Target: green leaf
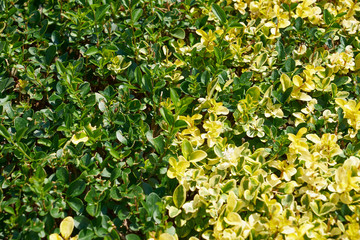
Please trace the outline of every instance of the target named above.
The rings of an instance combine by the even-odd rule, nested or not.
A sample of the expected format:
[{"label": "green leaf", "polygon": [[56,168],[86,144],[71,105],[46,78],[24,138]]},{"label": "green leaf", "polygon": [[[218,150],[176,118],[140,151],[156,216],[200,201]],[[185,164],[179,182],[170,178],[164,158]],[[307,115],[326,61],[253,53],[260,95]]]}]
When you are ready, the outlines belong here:
[{"label": "green leaf", "polygon": [[293,87],[289,88],[284,92],[284,93],[281,99],[281,103],[285,103],[290,96],[292,92],[293,88]]},{"label": "green leaf", "polygon": [[[42,26],[40,30],[40,35],[44,35],[46,33],[48,26],[48,19],[47,21],[46,19],[42,21]],[[0,34],[1,32],[1,26],[0,28]]]},{"label": "green leaf", "polygon": [[298,32],[301,28],[304,22],[304,20],[300,17],[298,17],[295,21],[295,27]]},{"label": "green leaf", "polygon": [[98,48],[95,46],[91,46],[85,53],[86,56],[90,56],[95,54],[99,52]]},{"label": "green leaf", "polygon": [[288,58],[285,62],[285,69],[287,72],[291,72],[295,70],[295,62],[292,58]]},{"label": "green leaf", "polygon": [[179,95],[178,94],[176,90],[172,88],[170,90],[170,97],[172,102],[176,105],[179,103],[180,103]]},{"label": "green leaf", "polygon": [[81,83],[79,87],[79,91],[81,96],[84,97],[90,92],[90,83],[88,82],[84,82],[82,83]]},{"label": "green leaf", "polygon": [[77,180],[73,182],[72,182],[69,187],[66,193],[68,197],[74,197],[82,194],[86,187],[86,183],[82,180]]},{"label": "green leaf", "polygon": [[155,138],[153,138],[151,130],[146,133],[146,136],[149,142],[154,146],[155,150],[159,153],[163,153],[164,151],[165,144],[165,140],[163,136],[161,135]]},{"label": "green leaf", "polygon": [[159,205],[157,204],[161,203],[161,199],[155,192],[151,192],[146,198],[146,210],[148,211],[149,215],[153,216],[155,214],[160,214],[159,207]]},{"label": "green leaf", "polygon": [[133,8],[141,1],[139,0],[129,0],[130,4],[131,5],[127,5],[131,8]]},{"label": "green leaf", "polygon": [[122,169],[118,167],[115,167],[111,173],[111,175],[110,180],[113,181],[120,177],[122,174]]},{"label": "green leaf", "polygon": [[175,128],[181,129],[179,128],[184,128],[188,126],[186,122],[183,120],[176,120],[175,125],[174,124]]},{"label": "green leaf", "polygon": [[168,126],[172,126],[174,123],[174,117],[172,113],[168,110],[164,108],[161,108],[160,111],[160,113],[165,121],[170,125]]},{"label": "green leaf", "polygon": [[121,238],[119,234],[116,229],[113,229],[110,233],[110,234],[105,236],[104,239],[105,240],[121,240]]},{"label": "green leaf", "polygon": [[335,83],[331,83],[332,95],[333,98],[335,98],[337,94],[338,91],[337,86]]},{"label": "green leaf", "polygon": [[1,74],[0,76],[0,91],[1,93],[5,91],[7,89],[14,83],[14,79],[11,77],[1,77]]},{"label": "green leaf", "polygon": [[58,167],[60,168],[57,168],[56,172],[56,176],[57,180],[62,181],[60,182],[67,183],[69,180],[69,175],[68,171],[64,168],[62,167]]},{"label": "green leaf", "polygon": [[67,200],[68,205],[76,212],[78,213],[82,213],[84,209],[84,205],[82,201],[80,200],[82,199],[76,198],[71,198]]},{"label": "green leaf", "polygon": [[143,13],[143,9],[140,8],[132,10],[132,19],[133,23],[136,23],[142,15]]},{"label": "green leaf", "polygon": [[118,187],[115,186],[111,188],[110,193],[110,197],[116,201],[120,201],[122,199],[122,195],[120,190],[119,187]]},{"label": "green leaf", "polygon": [[88,205],[86,207],[86,212],[93,217],[97,217],[100,213],[101,207],[101,203],[97,202],[95,203],[88,203]]},{"label": "green leaf", "polygon": [[105,16],[107,12],[110,8],[110,5],[106,4],[107,5],[103,5],[97,8],[96,11],[95,16],[96,22],[101,22]]},{"label": "green leaf", "polygon": [[94,234],[93,230],[86,228],[87,229],[82,229],[79,233],[79,239],[84,240],[89,240],[93,239]]},{"label": "green leaf", "polygon": [[341,86],[349,82],[349,77],[347,76],[335,76],[334,82],[332,83],[336,84],[337,87]]},{"label": "green leaf", "polygon": [[126,240],[141,240],[141,238],[135,234],[130,234],[126,235]]},{"label": "green leaf", "polygon": [[223,9],[221,7],[216,4],[212,4],[212,11],[215,15],[220,21],[223,24],[225,24],[227,20],[226,15]]},{"label": "green leaf", "polygon": [[55,64],[56,66],[57,72],[61,75],[65,73],[66,73],[66,68],[64,66],[62,62],[58,61],[57,60]]},{"label": "green leaf", "polygon": [[116,132],[116,136],[119,141],[120,142],[125,145],[129,144],[128,143],[127,139],[123,136],[121,130],[119,130]]},{"label": "green leaf", "polygon": [[276,47],[275,49],[278,53],[278,57],[280,61],[286,57],[286,55],[285,48],[281,41],[279,41],[276,43]]},{"label": "green leaf", "polygon": [[9,140],[10,138],[11,140],[11,137],[9,133],[3,125],[0,125],[0,134],[4,137]]},{"label": "green leaf", "polygon": [[47,175],[46,172],[43,167],[39,166],[38,166],[35,172],[35,177],[40,180],[44,180],[45,179]]},{"label": "green leaf", "polygon": [[334,18],[334,16],[326,9],[324,9],[324,20],[327,25],[330,25],[332,22]]},{"label": "green leaf", "polygon": [[142,80],[142,74],[141,69],[138,65],[138,67],[136,67],[134,74],[135,75],[135,79],[138,84],[141,84]]},{"label": "green leaf", "polygon": [[177,208],[181,208],[184,203],[185,203],[186,199],[186,190],[184,186],[183,185],[179,185],[175,190],[173,194],[173,200],[174,204]]},{"label": "green leaf", "polygon": [[2,209],[5,211],[10,214],[15,215],[16,215],[14,209],[10,206],[6,206]]},{"label": "green leaf", "polygon": [[108,150],[109,150],[110,155],[116,159],[120,159],[121,157],[118,151],[113,148],[109,148]]},{"label": "green leaf", "polygon": [[197,162],[202,160],[206,158],[207,157],[207,153],[201,150],[197,150],[193,152],[192,152],[189,157],[189,161],[192,162]]},{"label": "green leaf", "polygon": [[51,65],[50,64],[54,58],[56,54],[56,46],[54,45],[52,45],[48,47],[45,53],[45,62],[47,65]]},{"label": "green leaf", "polygon": [[16,119],[15,117],[14,124],[16,131],[19,131],[25,128],[27,128],[27,122],[28,124],[27,120],[23,119],[25,118],[17,117]]},{"label": "green leaf", "polygon": [[184,39],[186,34],[185,35],[185,31],[181,28],[178,28],[174,30],[171,32],[171,35],[175,37],[180,39]]},{"label": "green leaf", "polygon": [[97,193],[94,187],[91,187],[90,191],[87,193],[84,200],[89,203],[94,203],[98,201],[98,197],[99,198]]}]

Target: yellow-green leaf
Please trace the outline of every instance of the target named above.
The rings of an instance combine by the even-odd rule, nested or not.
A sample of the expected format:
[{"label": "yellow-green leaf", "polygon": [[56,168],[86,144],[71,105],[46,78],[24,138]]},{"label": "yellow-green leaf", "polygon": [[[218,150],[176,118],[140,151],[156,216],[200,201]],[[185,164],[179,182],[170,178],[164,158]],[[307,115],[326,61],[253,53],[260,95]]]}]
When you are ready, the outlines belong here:
[{"label": "yellow-green leaf", "polygon": [[268,58],[268,57],[266,53],[264,53],[260,55],[257,57],[256,57],[255,61],[257,68],[258,68],[262,67],[264,63],[265,63]]},{"label": "yellow-green leaf", "polygon": [[325,215],[332,211],[335,211],[336,209],[336,208],[335,204],[330,202],[327,202],[323,204],[320,209],[320,215]]},{"label": "yellow-green leaf", "polygon": [[234,179],[232,179],[228,181],[227,182],[221,189],[223,193],[227,193],[228,192],[234,188],[236,187],[236,180]]},{"label": "yellow-green leaf", "polygon": [[172,205],[169,209],[169,216],[172,218],[174,218],[181,213],[181,210],[173,206]]},{"label": "yellow-green leaf", "polygon": [[70,236],[73,230],[74,226],[74,219],[70,216],[68,217],[67,217],[61,222],[60,227],[60,232],[63,237],[63,238],[68,239]]},{"label": "yellow-green leaf", "polygon": [[355,70],[359,70],[360,68],[360,53],[358,53],[355,58]]},{"label": "yellow-green leaf", "polygon": [[250,96],[253,102],[254,101],[258,101],[260,97],[260,88],[256,86],[249,88],[246,93],[246,95]]},{"label": "yellow-green leaf", "polygon": [[231,191],[228,196],[227,200],[227,204],[226,206],[228,211],[231,212],[235,209],[237,202],[237,197],[234,192]]},{"label": "yellow-green leaf", "polygon": [[188,140],[184,139],[182,143],[182,149],[183,157],[184,155],[185,159],[188,159],[188,157],[193,151],[193,149],[190,142]]},{"label": "yellow-green leaf", "polygon": [[71,142],[75,145],[79,144],[81,142],[87,142],[89,139],[85,132],[86,131],[82,131],[78,133],[77,133],[71,138]]},{"label": "yellow-green leaf", "polygon": [[282,87],[283,92],[284,92],[293,85],[292,84],[290,77],[283,73],[280,78],[280,80]]},{"label": "yellow-green leaf", "polygon": [[175,190],[173,194],[173,200],[174,204],[177,208],[181,208],[184,203],[185,203],[186,199],[186,190],[184,186],[183,185],[179,185]]},{"label": "yellow-green leaf", "polygon": [[207,153],[201,150],[197,150],[197,151],[192,152],[189,157],[189,161],[192,162],[197,162],[202,160],[207,157]]}]

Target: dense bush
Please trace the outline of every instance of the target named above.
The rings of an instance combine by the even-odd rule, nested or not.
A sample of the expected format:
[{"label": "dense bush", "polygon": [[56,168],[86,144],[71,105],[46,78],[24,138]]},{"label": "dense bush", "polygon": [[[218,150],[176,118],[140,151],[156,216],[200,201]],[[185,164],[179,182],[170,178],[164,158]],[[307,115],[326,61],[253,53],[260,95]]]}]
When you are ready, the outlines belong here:
[{"label": "dense bush", "polygon": [[11,0],[0,0],[0,213],[0,239],[124,239],[128,240],[151,239],[171,240],[182,239],[360,239],[360,41],[359,36],[360,3],[352,0],[319,1],[311,0],[222,0],[181,1],[169,0]]}]

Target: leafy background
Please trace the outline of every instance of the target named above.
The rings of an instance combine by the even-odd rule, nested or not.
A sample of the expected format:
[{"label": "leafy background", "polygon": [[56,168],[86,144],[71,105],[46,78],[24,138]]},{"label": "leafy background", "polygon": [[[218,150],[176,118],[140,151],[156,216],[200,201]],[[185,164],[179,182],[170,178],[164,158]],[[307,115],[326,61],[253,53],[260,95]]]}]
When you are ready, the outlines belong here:
[{"label": "leafy background", "polygon": [[358,1],[244,1],[86,0],[57,1],[53,0],[0,0],[0,170],[0,239],[46,239],[52,232],[59,232],[58,225],[67,215],[75,218],[74,235],[78,234],[79,239],[267,239],[325,238],[360,239],[360,194],[359,125],[360,120],[359,99],[360,40],[358,36],[360,7]]}]

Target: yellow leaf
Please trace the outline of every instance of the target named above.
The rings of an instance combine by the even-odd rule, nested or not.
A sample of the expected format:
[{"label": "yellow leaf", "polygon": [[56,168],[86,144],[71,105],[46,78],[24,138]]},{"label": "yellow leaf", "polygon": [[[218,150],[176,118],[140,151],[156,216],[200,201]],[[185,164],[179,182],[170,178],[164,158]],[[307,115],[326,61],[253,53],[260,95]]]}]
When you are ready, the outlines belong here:
[{"label": "yellow leaf", "polygon": [[309,101],[313,99],[309,96],[309,95],[302,92],[299,94],[299,100],[304,101]]},{"label": "yellow leaf", "polygon": [[234,212],[230,212],[224,219],[225,222],[230,225],[240,225],[242,222],[241,218],[239,214]]},{"label": "yellow leaf", "polygon": [[321,143],[321,139],[315,134],[309,134],[305,136],[307,137],[306,138],[314,143]]},{"label": "yellow leaf", "polygon": [[55,233],[56,234],[51,234],[49,238],[51,240],[63,240],[63,238],[57,234]]},{"label": "yellow leaf", "polygon": [[181,161],[177,164],[176,171],[179,172],[185,172],[186,168],[188,168],[190,165],[190,163],[186,161]]},{"label": "yellow leaf", "polygon": [[196,29],[196,33],[204,38],[207,38],[208,36],[208,34],[204,31],[202,29],[198,29],[197,31]]},{"label": "yellow leaf", "polygon": [[176,177],[176,170],[174,168],[170,168],[167,173],[167,176],[172,179]]},{"label": "yellow leaf", "polygon": [[177,163],[176,159],[174,157],[170,157],[169,159],[169,163],[172,167],[176,167]]},{"label": "yellow leaf", "polygon": [[159,238],[159,240],[176,240],[176,238],[168,233],[162,233]]},{"label": "yellow leaf", "polygon": [[301,128],[298,132],[296,136],[299,137],[300,137],[307,132],[307,130],[304,126],[303,128]]},{"label": "yellow leaf", "polygon": [[295,75],[293,78],[293,82],[295,86],[300,87],[301,87],[303,83],[303,79],[298,75]]},{"label": "yellow leaf", "polygon": [[61,222],[60,227],[60,232],[63,237],[65,240],[69,238],[73,230],[74,226],[74,219],[70,216],[68,217],[67,217]]}]

